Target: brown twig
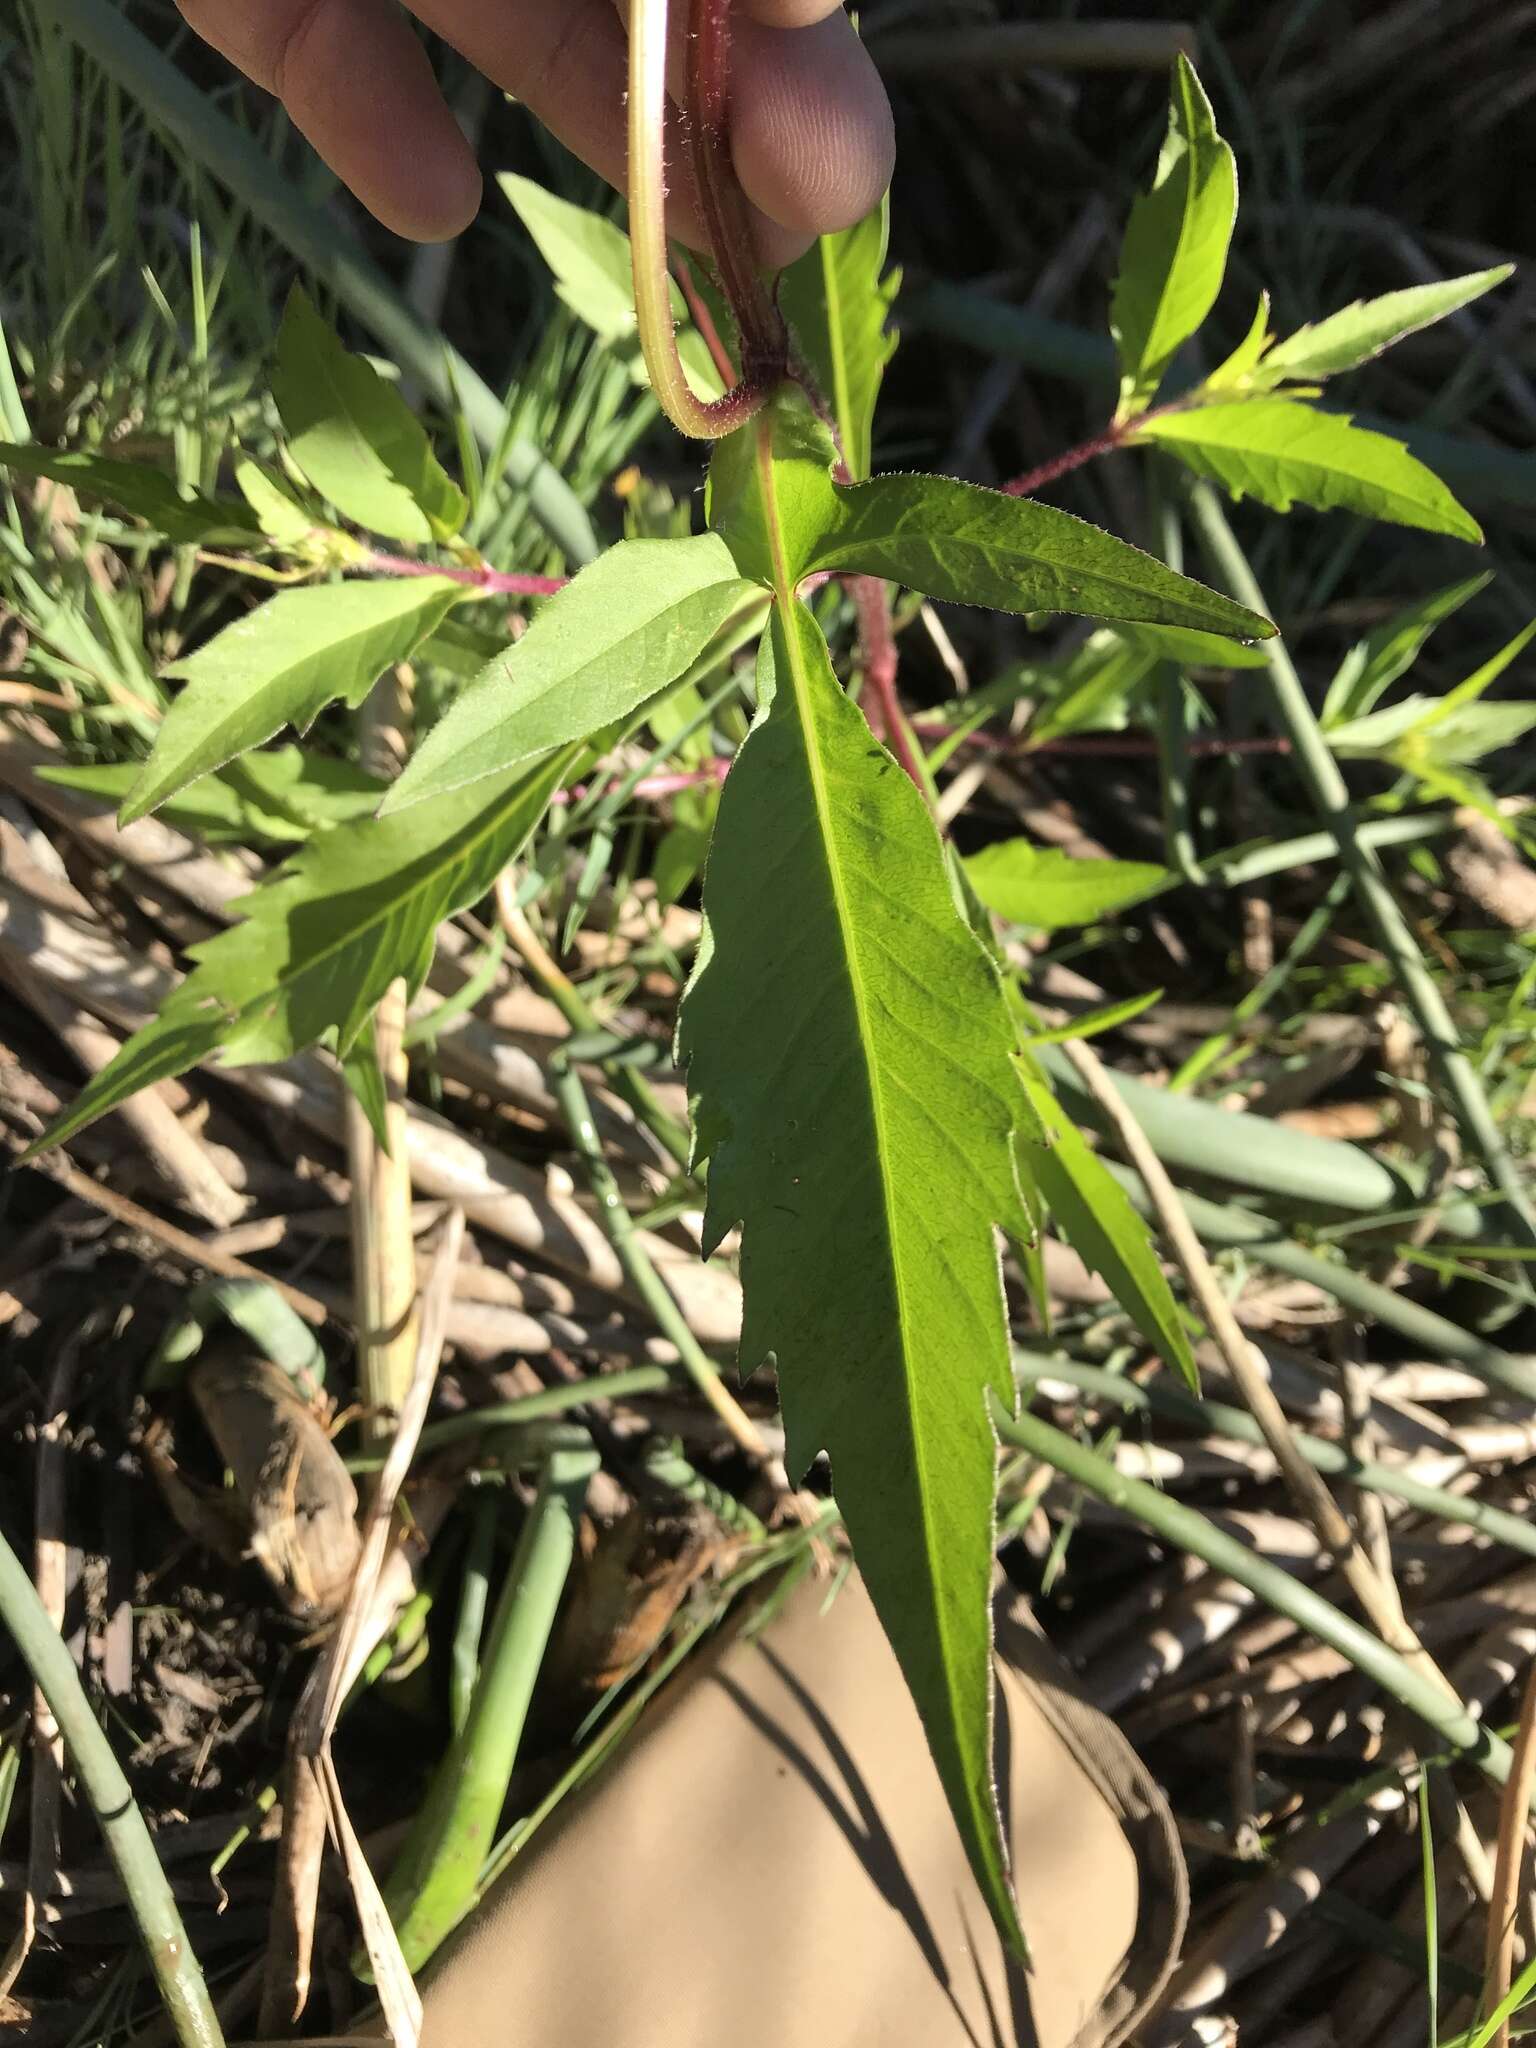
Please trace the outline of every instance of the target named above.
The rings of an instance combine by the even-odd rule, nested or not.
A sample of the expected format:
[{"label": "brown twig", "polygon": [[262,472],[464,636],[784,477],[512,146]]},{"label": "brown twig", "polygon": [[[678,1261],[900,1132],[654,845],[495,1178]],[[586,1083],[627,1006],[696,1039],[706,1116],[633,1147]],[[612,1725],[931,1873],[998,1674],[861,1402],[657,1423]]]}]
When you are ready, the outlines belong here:
[{"label": "brown twig", "polygon": [[[1528,1676],[1522,1703],[1511,1771],[1502,1795],[1493,1885],[1487,1919],[1483,2011],[1491,2015],[1509,1992],[1513,1965],[1515,1922],[1530,1800],[1536,1787],[1536,1669],[1534,1665]],[[1493,2038],[1491,2048],[1510,2048],[1510,2026],[1505,2019]]]}]

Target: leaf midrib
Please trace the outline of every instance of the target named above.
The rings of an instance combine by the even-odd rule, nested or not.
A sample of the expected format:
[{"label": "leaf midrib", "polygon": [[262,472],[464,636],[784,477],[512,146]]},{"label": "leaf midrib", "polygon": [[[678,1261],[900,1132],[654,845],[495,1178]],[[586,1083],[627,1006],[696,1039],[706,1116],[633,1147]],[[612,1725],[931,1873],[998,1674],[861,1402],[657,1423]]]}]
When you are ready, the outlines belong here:
[{"label": "leaf midrib", "polygon": [[843,318],[837,265],[834,255],[834,237],[822,236],[820,243],[829,347],[834,377],[834,404],[844,460],[852,475],[850,426],[851,414],[851,397],[847,370],[845,324]]},{"label": "leaf midrib", "polygon": [[[854,927],[835,837],[830,829],[832,810],[823,767],[813,735],[810,679],[804,665],[795,612],[796,601],[783,537],[774,482],[771,427],[764,425],[757,438],[758,469],[789,679],[795,694],[801,739],[841,937],[861,1045],[873,1048],[869,1007],[852,938]],[[884,1140],[886,1128],[878,1061],[872,1051],[865,1064],[871,1099],[882,1204],[900,1337],[901,1363],[917,1473],[927,1471],[908,1334],[908,1305],[898,1251],[899,1234]],[[936,1599],[932,1604],[935,1629],[943,1645],[941,1664],[947,1688],[956,1663],[945,1606]],[[928,1488],[920,1482],[916,1487],[925,1553],[937,1555],[936,1537],[928,1505]]]}]

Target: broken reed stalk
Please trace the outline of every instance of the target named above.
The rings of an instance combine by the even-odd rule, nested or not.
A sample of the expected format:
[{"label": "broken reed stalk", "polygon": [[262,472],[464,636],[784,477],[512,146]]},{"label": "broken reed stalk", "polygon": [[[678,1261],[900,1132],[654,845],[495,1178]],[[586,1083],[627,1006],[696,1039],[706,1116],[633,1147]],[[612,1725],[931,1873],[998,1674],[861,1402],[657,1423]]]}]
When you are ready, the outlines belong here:
[{"label": "broken reed stalk", "polygon": [[[1532,1792],[1536,1787],[1536,1667],[1531,1667],[1523,1697],[1514,1752],[1514,1764],[1501,1805],[1492,1896],[1488,1905],[1485,1972],[1482,2011],[1496,2014],[1507,1997],[1511,1986],[1516,1918],[1520,1893],[1520,1879]],[[1509,2048],[1510,2032],[1508,2016],[1498,2021],[1491,2048]]]},{"label": "broken reed stalk", "polygon": [[[404,1044],[408,1004],[406,982],[396,979],[387,988],[373,1019],[373,1042],[382,1086],[384,1143],[350,1085],[341,1080],[351,1197],[354,1315],[364,1432],[373,1442],[384,1442],[391,1436],[414,1369],[418,1345],[417,1284],[406,1102],[408,1059]],[[358,718],[359,756],[363,769],[385,782],[398,770],[410,708],[403,675],[397,667],[385,673],[369,695]]]},{"label": "broken reed stalk", "polygon": [[127,1780],[96,1717],[70,1653],[50,1620],[27,1571],[0,1533],[0,1616],[47,1702],[120,1877],[161,1992],[168,2017],[182,2048],[223,2048],[222,2032],[153,1840]]},{"label": "broken reed stalk", "polygon": [[1334,1558],[1362,1609],[1385,1643],[1420,1666],[1456,1705],[1456,1695],[1407,1622],[1395,1584],[1380,1575],[1327,1486],[1298,1449],[1284,1411],[1260,1368],[1162,1163],[1111,1082],[1095,1051],[1081,1040],[1066,1041],[1065,1052],[1114,1131],[1127,1161],[1143,1179],[1162,1229],[1197,1306],[1294,1499]]}]

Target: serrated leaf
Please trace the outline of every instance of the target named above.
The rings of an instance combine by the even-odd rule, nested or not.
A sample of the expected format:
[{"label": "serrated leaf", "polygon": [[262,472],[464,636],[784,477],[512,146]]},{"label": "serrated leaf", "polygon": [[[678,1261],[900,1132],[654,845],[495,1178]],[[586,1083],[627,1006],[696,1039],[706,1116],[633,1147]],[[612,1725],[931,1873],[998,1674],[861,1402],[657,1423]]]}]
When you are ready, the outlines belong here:
[{"label": "serrated leaf", "polygon": [[873,419],[884,372],[898,344],[887,323],[900,285],[900,271],[886,273],[890,203],[887,195],[862,221],[840,233],[825,235],[782,275],[778,298],[799,349],[837,421],[843,454],[854,482],[870,476]]},{"label": "serrated leaf", "polygon": [[1442,319],[1504,282],[1513,273],[1514,265],[1507,264],[1431,284],[1407,288],[1366,301],[1357,301],[1319,322],[1306,325],[1276,345],[1263,364],[1264,379],[1314,382],[1362,366],[1398,341]]},{"label": "serrated leaf", "polygon": [[1092,923],[1163,892],[1177,879],[1169,869],[1150,863],[1074,858],[1060,849],[1040,847],[1020,838],[996,843],[964,861],[967,877],[981,903],[1012,922],[1045,930],[1059,930]]},{"label": "serrated leaf", "polygon": [[1009,1068],[1012,1028],[991,963],[956,912],[937,835],[922,800],[836,684],[821,633],[799,605],[773,626],[776,683],[727,780],[703,892],[710,946],[685,1001],[680,1036],[697,1102],[698,1150],[710,1159],[705,1244],[743,1224],[744,1367],[776,1356],[791,1466],[798,1474],[824,1448],[859,1563],[917,1704],[972,1865],[1000,1925],[1019,1941],[992,1784],[989,1615],[995,1447],[986,1394],[1013,1398],[995,1228],[1027,1229],[1009,1148],[1019,1099]]},{"label": "serrated leaf", "polygon": [[1354,426],[1347,416],[1319,410],[1287,398],[1259,398],[1155,414],[1137,424],[1133,438],[1138,442],[1155,441],[1200,475],[1222,484],[1236,499],[1247,495],[1282,513],[1298,502],[1320,510],[1338,509],[1479,543],[1482,531],[1437,476],[1391,438]]},{"label": "serrated leaf", "polygon": [[1175,68],[1169,126],[1150,192],[1137,200],[1130,214],[1112,301],[1111,324],[1122,366],[1119,418],[1140,410],[1155,392],[1176,351],[1201,327],[1220,290],[1237,209],[1237,177],[1232,151],[1218,133],[1211,106],[1193,66],[1181,55]]},{"label": "serrated leaf", "polygon": [[476,680],[428,736],[385,800],[385,812],[397,811],[493,774],[551,746],[583,737],[626,717],[687,670],[734,611],[756,594],[738,574],[729,551],[717,535],[707,534],[683,540],[635,540],[618,543],[542,607],[523,637]]},{"label": "serrated leaf", "polygon": [[461,586],[442,577],[353,582],[283,591],[218,634],[207,645],[165,671],[185,684],[162,721],[151,755],[122,813],[125,822],[148,813],[185,786],[291,725],[302,734],[325,705],[338,700],[356,708],[385,669],[408,658],[464,593]]},{"label": "serrated leaf", "polygon": [[1017,613],[1056,612],[1201,630],[1246,640],[1270,639],[1276,630],[1271,622],[1165,566],[1155,558],[1054,507],[943,477],[901,474],[846,488],[834,485],[819,536],[799,574],[823,570],[874,574],[939,599]]},{"label": "serrated leaf", "polygon": [[[384,786],[349,764],[291,747],[248,754],[214,774],[199,778],[159,807],[166,824],[211,844],[242,844],[253,840],[285,845],[303,841],[313,830],[373,814]],[[103,764],[46,766],[39,770],[40,778],[122,805],[141,770],[135,761]]]},{"label": "serrated leaf", "polygon": [[1442,589],[1389,619],[1350,649],[1329,685],[1320,718],[1325,731],[1369,712],[1388,688],[1412,667],[1431,633],[1492,581],[1487,572]]},{"label": "serrated leaf", "polygon": [[1027,1055],[1016,1062],[1020,1083],[1040,1130],[1039,1139],[1024,1130],[1017,1141],[1025,1165],[1053,1215],[1062,1235],[1087,1265],[1106,1281],[1120,1306],[1159,1353],[1199,1392],[1198,1376],[1185,1329],[1144,1223],[1121,1188],[1066,1116]]},{"label": "serrated leaf", "polygon": [[347,351],[300,286],[293,287],[278,337],[272,388],[293,460],[310,483],[346,518],[370,532],[417,544],[452,538],[462,528],[468,509],[464,496],[438,463],[421,422],[367,359]]},{"label": "serrated leaf", "polygon": [[[648,379],[639,343],[633,291],[630,242],[624,230],[608,218],[561,198],[528,178],[502,172],[497,181],[554,276],[557,297],[627,365],[635,383],[645,385]],[[675,283],[669,286],[680,354],[692,384],[703,398],[718,396],[724,389],[706,343],[690,321],[684,298]]]},{"label": "serrated leaf", "polygon": [[479,899],[528,839],[574,757],[564,752],[471,793],[457,793],[401,817],[345,825],[312,841],[279,875],[240,901],[241,923],[190,950],[195,967],[150,1024],[132,1036],[39,1143],[57,1145],[141,1089],[214,1057],[229,1067],[282,1060],[333,1034],[344,1057],[392,980],[403,976],[412,995],[425,979],[440,922]]},{"label": "serrated leaf", "polygon": [[0,469],[32,478],[53,481],[83,495],[101,499],[121,511],[144,520],[171,543],[238,546],[260,538],[259,522],[246,504],[193,491],[183,493],[171,475],[150,465],[125,462],[77,451],[63,451],[30,444],[0,444]]}]

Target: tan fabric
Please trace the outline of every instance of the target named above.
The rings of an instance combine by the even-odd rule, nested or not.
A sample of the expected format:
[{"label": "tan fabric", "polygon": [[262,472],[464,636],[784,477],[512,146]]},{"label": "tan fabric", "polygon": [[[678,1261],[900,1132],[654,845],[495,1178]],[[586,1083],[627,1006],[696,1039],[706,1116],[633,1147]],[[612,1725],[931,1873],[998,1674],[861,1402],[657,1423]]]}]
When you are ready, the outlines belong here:
[{"label": "tan fabric", "polygon": [[[914,1709],[862,1586],[852,1580],[824,1615],[826,1588],[803,1584],[759,1640],[728,1639],[644,1721],[617,1768],[579,1798],[459,1935],[425,1985],[425,2048],[775,2048],[1112,2048],[1164,1974],[1182,1923],[1182,1869],[1162,1805],[1111,1725],[1076,1698],[1054,1654],[1017,1625],[1000,1634],[998,1758],[1020,1904],[1035,1961],[1028,1978],[1006,1963],[955,1836]],[[1145,1885],[1157,1893],[1150,1916],[1139,1899]]]}]

